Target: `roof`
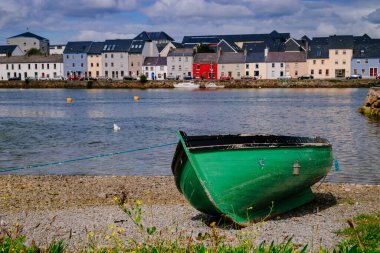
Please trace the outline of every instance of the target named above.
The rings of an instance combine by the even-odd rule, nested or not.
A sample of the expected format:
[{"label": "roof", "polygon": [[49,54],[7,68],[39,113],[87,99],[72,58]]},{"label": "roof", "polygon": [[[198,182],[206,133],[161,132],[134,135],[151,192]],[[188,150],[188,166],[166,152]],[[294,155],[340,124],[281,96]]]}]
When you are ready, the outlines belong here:
[{"label": "roof", "polygon": [[269,52],[266,59],[266,62],[306,62],[306,54],[301,52]]},{"label": "roof", "polygon": [[141,54],[143,50],[145,43],[145,41],[141,40],[133,40],[130,45],[129,49],[129,53],[134,54]]},{"label": "roof", "polygon": [[129,52],[129,47],[130,49],[133,40],[131,39],[116,39],[114,40],[106,40],[103,47],[102,52]]},{"label": "roof", "polygon": [[169,44],[167,43],[159,43],[157,44],[156,44],[158,51],[159,52],[160,52],[165,49],[165,47]]},{"label": "roof", "polygon": [[9,39],[21,37],[35,38],[39,40],[49,40],[47,39],[37,35],[30,32],[26,32],[15,36],[14,36],[7,38]]},{"label": "roof", "polygon": [[185,44],[185,43],[189,44],[200,43],[217,43],[222,39],[233,42],[257,42],[261,41],[262,42],[267,40],[268,39],[277,40],[285,42],[290,36],[290,34],[288,33],[279,33],[276,31],[272,31],[271,33],[267,34],[246,34],[224,35],[212,35],[190,36],[184,36],[182,43]]},{"label": "roof", "polygon": [[240,63],[244,63],[245,61],[245,57],[244,53],[222,53],[219,58],[218,61],[219,64],[225,64]]},{"label": "roof", "polygon": [[196,53],[194,57],[194,64],[209,64],[213,63],[213,64],[217,63],[218,55],[217,53]]},{"label": "roof", "polygon": [[353,36],[351,35],[332,35],[334,36],[329,36],[329,49],[352,49],[353,47]]},{"label": "roof", "polygon": [[19,46],[15,45],[0,45],[0,54],[12,54],[14,50]]},{"label": "roof", "polygon": [[235,43],[230,41],[231,42],[226,41],[222,39],[219,43],[218,46],[218,48],[221,48],[222,52],[240,52],[242,51],[241,48],[238,47]]},{"label": "roof", "polygon": [[297,51],[299,52],[304,50],[304,48],[302,46],[302,41],[298,41],[293,38],[289,38],[285,43],[285,51]]},{"label": "roof", "polygon": [[267,46],[264,42],[261,42],[257,43],[243,43],[243,44],[242,48],[248,51],[246,52],[248,53],[255,53],[264,52],[264,51]]},{"label": "roof", "polygon": [[259,52],[261,53],[248,53],[246,56],[245,62],[248,63],[254,63],[265,62],[265,57],[263,52]]},{"label": "roof", "polygon": [[380,41],[378,40],[374,40],[376,41],[370,41],[359,43],[355,43],[353,51],[353,58],[375,58],[379,59],[380,57]]},{"label": "roof", "polygon": [[78,54],[87,53],[92,43],[91,41],[79,41],[75,42],[68,42],[63,53],[66,54]]},{"label": "roof", "polygon": [[168,54],[168,58],[170,55],[170,57],[174,57],[178,56],[176,57],[189,56],[193,56],[193,54],[194,50],[191,48],[174,48],[176,49],[171,49]]},{"label": "roof", "polygon": [[144,31],[142,32],[133,39],[139,40],[150,41],[158,41],[163,40],[174,41],[174,39],[164,32],[163,31],[159,32],[148,32]]},{"label": "roof", "polygon": [[100,55],[104,46],[104,42],[92,42],[92,44],[91,44],[89,49],[87,53],[90,54],[96,54]]},{"label": "roof", "polygon": [[0,57],[0,63],[48,63],[63,63],[63,55],[46,55],[48,56],[40,55],[33,55],[31,56],[18,56],[4,57]]},{"label": "roof", "polygon": [[144,66],[163,66],[167,65],[167,57],[146,57],[144,61],[143,67]]}]

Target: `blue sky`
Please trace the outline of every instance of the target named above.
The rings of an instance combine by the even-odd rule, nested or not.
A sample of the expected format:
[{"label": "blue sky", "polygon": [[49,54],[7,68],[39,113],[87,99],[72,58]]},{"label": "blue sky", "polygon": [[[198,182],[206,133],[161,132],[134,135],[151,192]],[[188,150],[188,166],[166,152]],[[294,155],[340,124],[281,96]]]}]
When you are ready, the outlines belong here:
[{"label": "blue sky", "polygon": [[142,31],[165,31],[177,41],[181,41],[184,35],[269,33],[273,30],[280,32],[290,32],[292,37],[299,38],[305,34],[310,37],[347,34],[360,35],[366,33],[373,38],[380,38],[380,7],[379,0],[346,1],[340,0],[319,1],[307,0],[213,0],[80,0],[1,0],[0,9],[0,44],[5,44],[6,38],[28,31],[49,39],[51,44],[65,44],[69,41],[87,40],[102,41],[106,39],[125,38],[132,38]]}]

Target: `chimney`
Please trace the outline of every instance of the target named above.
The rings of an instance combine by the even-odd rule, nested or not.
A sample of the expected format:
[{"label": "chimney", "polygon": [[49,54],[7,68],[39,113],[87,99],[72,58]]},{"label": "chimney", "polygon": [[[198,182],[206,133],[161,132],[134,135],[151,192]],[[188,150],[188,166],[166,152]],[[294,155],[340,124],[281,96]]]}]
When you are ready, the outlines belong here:
[{"label": "chimney", "polygon": [[268,54],[269,50],[269,49],[267,46],[264,50],[264,57],[266,58]]}]

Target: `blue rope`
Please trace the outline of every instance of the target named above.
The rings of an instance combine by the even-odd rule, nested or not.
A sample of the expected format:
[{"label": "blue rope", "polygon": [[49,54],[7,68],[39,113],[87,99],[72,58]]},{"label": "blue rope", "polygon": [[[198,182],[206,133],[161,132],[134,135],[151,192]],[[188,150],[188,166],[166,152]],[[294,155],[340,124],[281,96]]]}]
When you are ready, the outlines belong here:
[{"label": "blue rope", "polygon": [[178,143],[176,142],[172,143],[171,143],[154,146],[143,148],[133,149],[122,151],[110,153],[93,155],[91,156],[75,158],[67,160],[61,161],[50,162],[34,164],[33,165],[29,165],[22,167],[8,168],[4,169],[0,169],[0,173],[27,169],[41,167],[49,166],[53,165],[57,165],[74,162],[79,161],[87,160],[96,158],[107,157],[123,154],[153,149],[163,147],[170,146]]}]

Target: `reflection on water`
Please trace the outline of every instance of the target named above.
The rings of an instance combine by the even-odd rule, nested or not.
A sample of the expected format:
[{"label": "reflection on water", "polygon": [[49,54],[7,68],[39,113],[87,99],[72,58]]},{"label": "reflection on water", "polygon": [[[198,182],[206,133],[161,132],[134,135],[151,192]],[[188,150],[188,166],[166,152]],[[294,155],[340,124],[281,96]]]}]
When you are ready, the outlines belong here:
[{"label": "reflection on water", "polygon": [[[175,132],[179,129],[186,131],[190,135],[232,133],[263,133],[286,134],[302,136],[321,136],[327,138],[333,145],[334,155],[340,162],[340,171],[331,173],[326,180],[337,182],[355,182],[380,184],[379,174],[380,160],[378,153],[380,149],[380,123],[356,113],[355,109],[365,100],[367,89],[265,89],[197,91],[156,90],[0,90],[0,168],[18,167],[49,161],[59,161],[92,155],[133,149],[158,145],[178,141]],[[175,146],[162,148],[53,166],[35,168],[14,172],[20,174],[48,174],[131,175],[171,175],[170,165]],[[119,132],[113,132],[113,122],[122,127]],[[73,103],[66,103],[67,96],[73,98]],[[139,101],[132,100],[135,95],[141,97]]]}]

